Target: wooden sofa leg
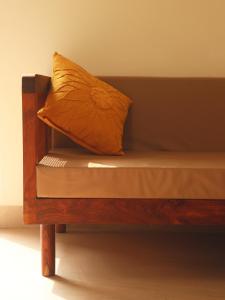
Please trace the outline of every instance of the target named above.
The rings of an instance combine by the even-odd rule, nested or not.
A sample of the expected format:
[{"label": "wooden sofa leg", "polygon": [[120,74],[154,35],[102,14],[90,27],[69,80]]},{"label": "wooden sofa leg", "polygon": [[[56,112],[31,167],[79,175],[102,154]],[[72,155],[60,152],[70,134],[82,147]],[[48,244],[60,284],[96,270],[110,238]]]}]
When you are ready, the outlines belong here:
[{"label": "wooden sofa leg", "polygon": [[47,277],[55,275],[55,225],[53,224],[42,224],[40,227],[41,244],[42,260],[42,275]]},{"label": "wooden sofa leg", "polygon": [[56,233],[66,233],[66,224],[56,224]]}]

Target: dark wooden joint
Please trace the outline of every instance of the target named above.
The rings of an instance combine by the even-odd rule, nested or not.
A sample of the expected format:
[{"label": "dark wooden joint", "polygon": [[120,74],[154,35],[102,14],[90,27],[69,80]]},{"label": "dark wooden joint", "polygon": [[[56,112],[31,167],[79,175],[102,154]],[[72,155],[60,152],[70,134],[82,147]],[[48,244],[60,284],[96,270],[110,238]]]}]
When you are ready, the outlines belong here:
[{"label": "dark wooden joint", "polygon": [[56,224],[56,233],[66,233],[66,224]]}]

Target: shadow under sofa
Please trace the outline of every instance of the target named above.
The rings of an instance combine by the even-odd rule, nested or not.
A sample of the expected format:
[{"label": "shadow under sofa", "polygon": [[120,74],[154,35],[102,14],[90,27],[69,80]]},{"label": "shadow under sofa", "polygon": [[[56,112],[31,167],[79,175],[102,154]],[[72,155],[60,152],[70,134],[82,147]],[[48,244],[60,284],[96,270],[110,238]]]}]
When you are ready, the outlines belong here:
[{"label": "shadow under sofa", "polygon": [[50,77],[35,74],[34,76],[24,76],[22,80],[23,124],[24,182],[24,223],[29,224],[41,224],[42,260],[42,275],[47,276],[55,275],[55,224],[58,232],[65,232],[65,224],[156,224],[225,225],[225,78],[159,78],[125,77],[102,77],[102,79],[110,83],[133,99],[134,103],[129,112],[124,134],[125,156],[102,156],[92,154],[77,146],[61,134],[48,128],[36,115],[39,108],[43,106],[50,86]]}]

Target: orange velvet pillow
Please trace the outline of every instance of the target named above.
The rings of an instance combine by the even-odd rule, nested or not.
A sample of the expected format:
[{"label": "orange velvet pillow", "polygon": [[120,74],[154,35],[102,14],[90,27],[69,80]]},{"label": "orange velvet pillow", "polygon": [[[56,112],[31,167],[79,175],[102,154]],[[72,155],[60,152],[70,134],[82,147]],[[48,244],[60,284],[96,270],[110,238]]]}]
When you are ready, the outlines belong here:
[{"label": "orange velvet pillow", "polygon": [[47,124],[63,133],[80,145],[95,153],[100,154],[119,155],[123,154],[122,145],[122,141],[124,125],[131,101],[128,97],[124,95],[115,88],[93,76],[76,64],[56,52],[53,57],[53,68],[52,85],[44,107],[38,111],[38,117]]}]

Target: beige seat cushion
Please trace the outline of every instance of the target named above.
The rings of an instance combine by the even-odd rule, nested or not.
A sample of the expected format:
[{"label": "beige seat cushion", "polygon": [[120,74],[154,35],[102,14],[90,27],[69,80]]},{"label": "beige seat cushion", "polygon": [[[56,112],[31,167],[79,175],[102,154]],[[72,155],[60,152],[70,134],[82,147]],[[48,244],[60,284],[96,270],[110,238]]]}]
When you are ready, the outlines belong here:
[{"label": "beige seat cushion", "polygon": [[140,152],[129,152],[124,156],[119,157],[111,156],[98,156],[73,149],[69,148],[65,149],[56,149],[43,158],[37,166],[37,197],[66,198],[160,198],[183,199],[225,199],[225,152],[207,152],[203,153],[199,152],[170,152],[162,151]]}]

